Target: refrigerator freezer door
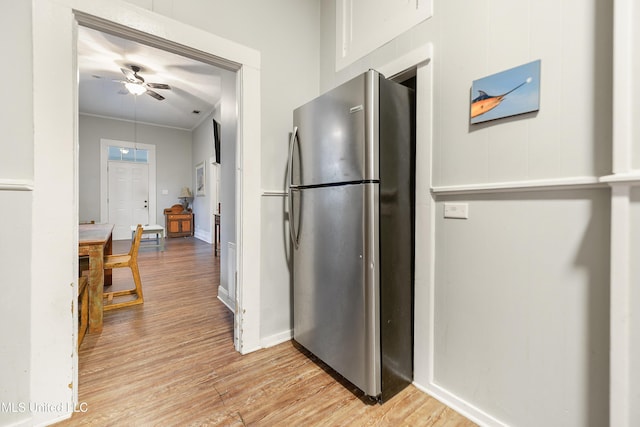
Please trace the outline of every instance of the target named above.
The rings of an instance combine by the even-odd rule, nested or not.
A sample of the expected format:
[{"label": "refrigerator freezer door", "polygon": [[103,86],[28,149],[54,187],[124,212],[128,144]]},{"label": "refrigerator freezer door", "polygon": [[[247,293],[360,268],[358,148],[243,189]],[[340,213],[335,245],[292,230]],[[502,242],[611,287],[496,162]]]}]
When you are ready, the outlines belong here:
[{"label": "refrigerator freezer door", "polygon": [[379,74],[372,70],[330,91],[310,102],[294,110],[294,125],[298,131],[292,145],[291,186],[312,186],[337,183],[350,183],[377,179],[377,152],[377,128],[372,124],[377,122],[377,108],[371,108],[376,104]]},{"label": "refrigerator freezer door", "polygon": [[378,184],[361,184],[330,187],[307,188],[292,192],[297,213],[298,245],[294,252],[294,339],[367,394],[373,396],[380,395],[379,283],[377,263],[379,247],[377,239],[378,219]]}]

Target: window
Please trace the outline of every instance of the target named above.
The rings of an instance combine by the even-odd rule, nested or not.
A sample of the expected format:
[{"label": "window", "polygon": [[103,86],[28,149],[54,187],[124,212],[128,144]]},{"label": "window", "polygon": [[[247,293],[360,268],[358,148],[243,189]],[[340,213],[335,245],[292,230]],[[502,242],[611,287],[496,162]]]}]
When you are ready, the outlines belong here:
[{"label": "window", "polygon": [[148,163],[148,150],[144,149],[130,148],[128,147],[110,146],[108,148],[108,160],[113,161],[124,161],[142,163]]}]

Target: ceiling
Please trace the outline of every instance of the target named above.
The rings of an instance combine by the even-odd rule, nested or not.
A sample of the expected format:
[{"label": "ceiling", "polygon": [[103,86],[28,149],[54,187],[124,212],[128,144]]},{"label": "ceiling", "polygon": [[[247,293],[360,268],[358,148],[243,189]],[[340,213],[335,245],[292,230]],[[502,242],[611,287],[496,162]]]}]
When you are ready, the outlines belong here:
[{"label": "ceiling", "polygon": [[[79,27],[78,38],[79,100],[79,113],[121,119],[191,130],[198,126],[213,110],[221,95],[221,72],[219,68],[211,65],[122,38],[84,27]],[[151,89],[166,99],[160,101],[145,93],[136,96],[126,91],[123,81],[127,80],[121,68],[131,69],[132,65],[140,67],[138,74],[146,83],[158,83],[170,85],[170,89]]]}]

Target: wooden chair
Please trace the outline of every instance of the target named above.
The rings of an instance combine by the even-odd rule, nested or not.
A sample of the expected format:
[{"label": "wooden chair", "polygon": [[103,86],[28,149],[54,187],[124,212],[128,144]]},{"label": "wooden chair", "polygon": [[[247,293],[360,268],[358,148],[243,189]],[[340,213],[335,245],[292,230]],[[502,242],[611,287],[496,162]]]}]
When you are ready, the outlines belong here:
[{"label": "wooden chair", "polygon": [[[126,290],[104,293],[104,297],[107,301],[104,305],[104,311],[140,304],[143,304],[143,298],[142,285],[138,268],[137,259],[143,228],[139,223],[136,229],[135,236],[128,254],[122,254],[106,255],[104,258],[104,269],[122,268],[127,267],[131,269],[135,286],[134,288]],[[135,299],[118,302],[114,302],[113,298],[127,295],[136,295]]]},{"label": "wooden chair", "polygon": [[78,329],[79,327],[78,336],[78,341],[77,345],[78,349],[79,349],[88,328],[88,312],[89,306],[88,289],[88,279],[87,275],[80,275],[78,282],[78,306],[79,316]]}]

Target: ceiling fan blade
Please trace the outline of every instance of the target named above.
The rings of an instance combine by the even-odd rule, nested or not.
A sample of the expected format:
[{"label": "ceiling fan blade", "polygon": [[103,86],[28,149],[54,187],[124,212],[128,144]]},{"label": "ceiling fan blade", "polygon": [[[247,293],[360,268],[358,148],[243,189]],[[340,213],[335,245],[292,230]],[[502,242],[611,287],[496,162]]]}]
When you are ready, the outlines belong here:
[{"label": "ceiling fan blade", "polygon": [[146,83],[147,87],[154,89],[163,89],[170,90],[171,88],[169,85],[160,83]]},{"label": "ceiling fan blade", "polygon": [[160,101],[165,99],[165,97],[159,94],[158,93],[151,90],[147,89],[146,93],[151,96]]},{"label": "ceiling fan blade", "polygon": [[133,71],[126,68],[121,68],[122,73],[123,73],[128,81],[135,83],[143,83],[144,79],[138,75]]}]

